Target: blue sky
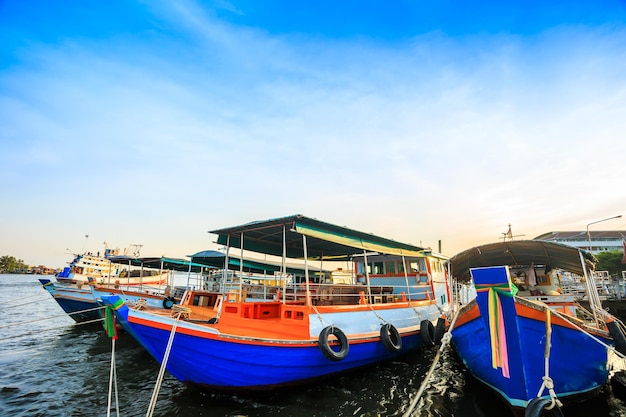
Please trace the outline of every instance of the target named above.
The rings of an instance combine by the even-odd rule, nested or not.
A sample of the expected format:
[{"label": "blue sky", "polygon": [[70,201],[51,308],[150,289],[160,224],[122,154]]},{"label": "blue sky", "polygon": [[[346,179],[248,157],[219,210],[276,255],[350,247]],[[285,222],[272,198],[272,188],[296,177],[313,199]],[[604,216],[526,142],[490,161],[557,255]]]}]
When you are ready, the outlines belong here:
[{"label": "blue sky", "polygon": [[[61,267],[71,258],[65,251],[102,250],[103,241],[120,248],[143,243],[142,255],[180,257],[214,246],[207,230],[298,213],[394,239],[434,247],[442,240],[444,253],[451,256],[469,246],[494,241],[512,224],[513,232],[531,238],[551,230],[583,230],[590,222],[626,212],[625,165],[626,139],[626,4],[622,1],[573,2],[383,1],[307,2],[267,1],[0,1],[0,185],[0,255],[13,255],[29,263]],[[594,226],[599,229],[626,229],[626,221],[621,219]]]}]

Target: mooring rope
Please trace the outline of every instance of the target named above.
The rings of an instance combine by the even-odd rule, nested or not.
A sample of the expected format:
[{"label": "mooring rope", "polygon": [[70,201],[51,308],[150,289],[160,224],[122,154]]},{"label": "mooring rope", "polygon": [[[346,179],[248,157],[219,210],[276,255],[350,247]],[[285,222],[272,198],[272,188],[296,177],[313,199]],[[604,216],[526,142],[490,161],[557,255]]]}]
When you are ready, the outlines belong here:
[{"label": "mooring rope", "polygon": [[72,327],[100,322],[101,322],[105,319],[102,318],[92,320],[78,323],[73,323],[52,327],[47,328],[25,333],[0,338],[0,341],[23,337],[41,333],[47,331],[56,330],[69,327]]},{"label": "mooring rope", "polygon": [[[3,306],[4,311],[5,310],[26,305],[29,305],[36,302],[50,300],[50,298],[47,294],[46,296],[33,300],[19,304],[15,304]],[[30,297],[21,298],[21,300],[25,300],[34,297],[32,296]],[[41,297],[38,294],[37,297]]]},{"label": "mooring rope", "polygon": [[134,303],[136,304],[132,307],[136,310],[144,310],[148,308],[147,302],[145,298],[140,298]]},{"label": "mooring rope", "polygon": [[160,388],[164,375],[176,331],[177,326],[182,314],[189,314],[192,310],[186,306],[174,305],[178,308],[176,310],[178,314],[174,321],[161,365],[152,397],[145,417],[152,417],[154,412]]},{"label": "mooring rope", "polygon": [[413,412],[415,407],[418,403],[425,389],[430,382],[431,378],[443,352],[450,343],[452,338],[451,333],[453,329],[459,314],[460,308],[456,312],[452,322],[449,327],[448,331],[444,334],[442,338],[441,345],[436,354],[432,364],[421,385],[416,396],[412,401],[407,411],[403,415],[403,417],[409,417]]},{"label": "mooring rope", "polygon": [[[16,326],[24,325],[36,322],[48,320],[55,318],[69,316],[82,313],[91,311],[104,309],[104,307],[96,307],[98,308],[93,308],[79,311],[70,313],[66,313],[55,315],[49,316],[42,318],[27,321],[8,324],[0,327],[0,329]],[[77,323],[77,324],[82,324],[86,322]],[[100,320],[102,319],[97,319]]]},{"label": "mooring rope", "polygon": [[118,392],[116,371],[115,354],[115,343],[116,339],[114,336],[112,339],[111,366],[110,370],[109,389],[108,401],[107,412],[107,417],[110,417],[111,405],[111,399],[112,395],[111,394],[114,382],[115,395],[116,411],[117,416],[119,417],[120,413],[119,412],[119,405]]},{"label": "mooring rope", "polygon": [[551,310],[547,307],[545,311],[546,317],[546,343],[544,351],[544,375],[542,378],[543,382],[536,397],[541,397],[545,388],[547,389],[550,396],[551,404],[544,409],[548,410],[552,410],[555,406],[562,407],[562,402],[558,399],[554,390],[554,383],[549,372],[549,362],[551,351],[551,337],[552,333],[551,318]]},{"label": "mooring rope", "polygon": [[[570,317],[548,306],[544,306],[547,308],[554,314],[568,322],[577,329],[590,338],[609,350],[613,351],[616,355],[622,359],[626,359],[626,355],[623,354],[616,349],[616,348],[605,343],[601,340],[587,331],[577,323]],[[534,302],[533,300],[526,300],[533,303],[538,306],[542,306],[542,304]]]}]

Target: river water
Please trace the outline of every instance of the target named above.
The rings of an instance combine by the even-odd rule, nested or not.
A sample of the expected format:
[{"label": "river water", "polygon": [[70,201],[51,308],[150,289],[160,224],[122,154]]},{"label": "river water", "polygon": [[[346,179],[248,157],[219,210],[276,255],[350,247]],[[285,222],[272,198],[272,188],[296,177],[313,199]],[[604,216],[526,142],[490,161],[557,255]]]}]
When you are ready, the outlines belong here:
[{"label": "river water", "polygon": [[[105,335],[100,325],[76,325],[61,309],[39,283],[36,275],[0,275],[0,386],[0,416],[107,416],[112,340]],[[402,416],[416,394],[436,355],[436,348],[308,386],[258,394],[237,394],[204,393],[185,386],[166,373],[160,389],[154,416],[251,416]],[[467,375],[454,353],[447,349],[443,354],[413,416],[428,417],[510,417],[510,413],[498,398]],[[121,333],[115,345],[116,378],[120,416],[146,416],[159,371],[159,365],[128,335]],[[614,396],[608,384],[600,397],[564,411],[567,417],[626,417],[626,403]],[[113,407],[110,416],[117,413]]]}]

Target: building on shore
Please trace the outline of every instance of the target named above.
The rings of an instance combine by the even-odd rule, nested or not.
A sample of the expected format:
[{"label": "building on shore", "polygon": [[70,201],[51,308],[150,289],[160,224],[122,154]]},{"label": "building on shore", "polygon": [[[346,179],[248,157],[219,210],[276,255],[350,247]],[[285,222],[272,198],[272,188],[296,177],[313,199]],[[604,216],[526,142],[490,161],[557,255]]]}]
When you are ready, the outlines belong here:
[{"label": "building on shore", "polygon": [[561,243],[589,251],[594,254],[610,251],[624,251],[626,239],[626,231],[553,231],[537,236],[532,240],[536,240]]}]

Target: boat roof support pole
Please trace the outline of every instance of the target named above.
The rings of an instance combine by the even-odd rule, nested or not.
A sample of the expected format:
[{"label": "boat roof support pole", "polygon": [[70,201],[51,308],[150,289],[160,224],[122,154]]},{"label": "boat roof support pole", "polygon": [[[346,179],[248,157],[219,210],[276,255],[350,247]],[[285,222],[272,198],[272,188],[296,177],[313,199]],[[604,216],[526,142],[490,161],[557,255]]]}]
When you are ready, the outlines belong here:
[{"label": "boat roof support pole", "polygon": [[240,241],[241,239],[240,246],[240,266],[239,270],[240,274],[239,281],[239,296],[241,301],[245,301],[243,299],[243,265],[244,253],[243,255],[244,247],[244,234],[245,233],[241,232]]},{"label": "boat roof support pole", "polygon": [[593,274],[588,272],[586,265],[583,253],[579,249],[579,256],[581,261],[581,265],[584,273],[585,280],[585,284],[589,301],[590,307],[592,311],[597,328],[601,328],[601,322],[604,326],[604,320],[598,316],[598,312],[602,309],[600,300],[595,281]]},{"label": "boat roof support pole", "polygon": [[221,314],[223,303],[225,302],[226,284],[226,279],[228,271],[229,259],[228,257],[230,245],[230,233],[227,237],[227,240],[225,254],[224,272],[222,275],[221,291],[221,295],[222,299],[218,306],[218,310],[215,318],[219,321]]},{"label": "boat roof support pole", "polygon": [[303,251],[305,271],[305,281],[306,295],[306,299],[305,304],[308,306],[312,305],[311,304],[311,297],[309,279],[308,257],[307,250],[307,246],[306,235],[302,234],[303,242]]},{"label": "boat roof support pole", "polygon": [[229,261],[230,240],[230,233],[227,237],[227,243],[225,253],[225,257],[224,272],[222,277],[223,285],[223,291],[225,294],[226,290],[226,284],[228,280],[228,268],[230,260]]},{"label": "boat roof support pole", "polygon": [[406,290],[407,297],[410,301],[410,290],[408,278],[408,270],[405,256],[402,253],[402,260],[404,275],[405,276]]},{"label": "boat roof support pole", "polygon": [[[158,289],[160,293],[161,291],[161,287],[162,283],[161,282],[163,270],[163,261],[162,257],[160,261],[159,276],[159,282]],[[168,277],[166,281],[166,289],[169,284],[170,279],[170,275],[168,271]]]},{"label": "boat roof support pole", "polygon": [[[191,275],[192,264],[191,259],[189,263],[189,264],[187,280],[187,288],[189,288],[190,281]],[[163,262],[164,261],[161,261],[161,266]]]},{"label": "boat roof support pole", "polygon": [[[282,281],[283,285],[283,289],[282,293],[283,301],[284,303],[286,300],[286,288],[287,284],[286,273],[286,225],[283,225],[282,235],[282,244],[283,242],[282,248],[281,271],[280,277]],[[279,284],[278,282],[274,283],[278,286]],[[279,299],[275,301],[280,301]]]},{"label": "boat roof support pole", "polygon": [[366,284],[368,298],[367,300],[367,304],[371,304],[372,298],[369,273],[369,266],[367,258],[367,252],[364,247],[363,251],[364,261],[365,272]]}]

